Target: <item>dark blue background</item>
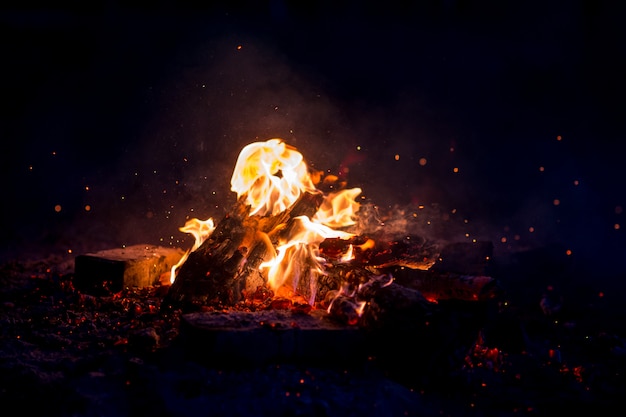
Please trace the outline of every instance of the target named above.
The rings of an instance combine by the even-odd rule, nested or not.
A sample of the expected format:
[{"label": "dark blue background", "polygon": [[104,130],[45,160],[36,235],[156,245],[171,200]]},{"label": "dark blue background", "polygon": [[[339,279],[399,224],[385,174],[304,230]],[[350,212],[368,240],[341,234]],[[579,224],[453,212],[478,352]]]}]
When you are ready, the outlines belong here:
[{"label": "dark blue background", "polygon": [[342,174],[351,186],[360,186],[368,200],[385,208],[423,203],[435,238],[492,240],[499,257],[544,247],[561,257],[570,248],[572,269],[601,282],[617,283],[624,277],[626,222],[620,208],[626,206],[624,181],[626,58],[624,31],[625,5],[609,1],[553,2],[440,1],[418,2],[319,2],[307,7],[286,0],[197,7],[165,1],[145,6],[109,2],[88,7],[4,7],[0,13],[2,58],[0,133],[2,137],[1,168],[4,188],[1,209],[2,251],[6,259],[30,252],[75,253],[141,242],[190,247],[189,238],[177,230],[188,217],[220,218],[234,200],[229,181],[239,149],[251,141],[280,137],[298,148],[314,167]]}]

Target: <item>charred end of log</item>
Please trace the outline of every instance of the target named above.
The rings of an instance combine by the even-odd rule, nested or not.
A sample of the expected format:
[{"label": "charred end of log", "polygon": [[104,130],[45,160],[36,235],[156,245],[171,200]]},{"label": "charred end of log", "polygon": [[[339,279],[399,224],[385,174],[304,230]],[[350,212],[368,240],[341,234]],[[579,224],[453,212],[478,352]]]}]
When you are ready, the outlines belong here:
[{"label": "charred end of log", "polygon": [[413,270],[406,268],[395,268],[389,271],[395,278],[398,283],[421,292],[427,298],[441,301],[446,300],[483,301],[501,299],[505,293],[500,283],[496,278],[484,275],[473,275],[439,271],[434,269],[426,271],[420,270]]},{"label": "charred end of log", "polygon": [[370,251],[364,254],[364,260],[370,265],[380,269],[393,266],[400,266],[415,269],[426,270],[433,266],[437,260],[440,254],[440,246],[437,242],[429,240],[421,236],[414,234],[390,237],[380,233],[372,237],[376,243],[375,247]]},{"label": "charred end of log", "polygon": [[437,311],[437,303],[429,302],[419,291],[394,283],[386,284],[381,280],[372,280],[367,284],[361,286],[356,297],[366,302],[360,321],[360,325],[365,328],[374,330],[385,329],[394,331],[401,330],[409,332],[418,330],[425,326],[430,318]]},{"label": "charred end of log", "polygon": [[227,260],[220,257],[203,256],[203,254],[194,252],[190,254],[176,280],[164,298],[161,307],[164,311],[178,309],[186,312],[199,311],[203,305],[222,306],[232,306],[241,300],[241,296],[245,283],[241,279],[237,279],[236,271],[244,258],[244,255],[241,250],[236,250]]},{"label": "charred end of log", "polygon": [[389,236],[384,233],[380,232],[370,235],[360,235],[346,240],[335,238],[326,239],[320,246],[320,250],[323,255],[331,259],[339,259],[346,251],[349,245],[352,245],[354,252],[353,264],[365,267],[374,268],[381,270],[385,268],[398,267],[426,270],[435,264],[440,254],[440,246],[437,242],[428,240],[420,236],[416,235]]},{"label": "charred end of log", "polygon": [[162,310],[182,309],[184,311],[196,311],[203,305],[232,305],[240,300],[242,290],[245,284],[236,275],[243,262],[248,248],[242,245],[247,232],[246,228],[240,215],[242,210],[236,208],[222,219],[211,236],[197,249],[189,254],[188,258],[180,268],[176,278],[162,302]]}]

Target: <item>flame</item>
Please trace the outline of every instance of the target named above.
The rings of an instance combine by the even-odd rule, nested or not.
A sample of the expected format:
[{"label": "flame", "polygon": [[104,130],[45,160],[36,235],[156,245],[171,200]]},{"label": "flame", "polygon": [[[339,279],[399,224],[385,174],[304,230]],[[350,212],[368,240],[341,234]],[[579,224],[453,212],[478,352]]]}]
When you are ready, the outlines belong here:
[{"label": "flame", "polygon": [[359,188],[352,188],[329,194],[325,198],[317,212],[313,218],[314,221],[332,228],[349,226],[355,224],[354,217],[360,206],[355,200],[362,190]]},{"label": "flame", "polygon": [[[318,278],[325,273],[324,267],[325,259],[320,256],[319,247],[320,243],[329,238],[350,239],[354,234],[336,229],[354,225],[356,213],[361,205],[354,199],[361,193],[361,188],[343,189],[325,196],[317,212],[310,218],[306,216],[294,217],[288,226],[278,225],[285,230],[277,244],[274,253],[260,265],[259,270],[266,273],[267,284],[276,293],[285,288],[292,293],[297,293],[298,285],[304,282],[310,285],[308,302],[313,306]],[[243,148],[237,160],[231,180],[231,189],[250,206],[250,216],[276,215],[291,207],[304,192],[321,193],[314,185],[319,179],[313,180],[302,154],[293,147],[286,144],[280,139],[275,138],[262,142],[253,142]],[[215,228],[212,219],[201,221],[192,218],[179,230],[195,235],[195,244],[172,270],[171,278],[174,282],[176,269],[185,262],[190,252],[196,250],[212,232]],[[347,253],[340,260],[347,263],[352,257],[352,245]],[[269,239],[265,234],[265,239],[269,243]]]},{"label": "flame", "polygon": [[353,259],[354,259],[354,248],[352,244],[351,243],[348,247],[348,249],[345,254],[342,255],[340,259],[340,262],[344,262],[342,263],[348,262]]},{"label": "flame", "polygon": [[261,264],[260,269],[267,269],[268,285],[275,291],[282,286],[291,278],[291,287],[295,291],[298,283],[304,274],[308,274],[312,296],[308,303],[313,305],[318,275],[324,274],[324,259],[319,256],[319,243],[328,238],[336,238],[347,239],[355,235],[349,233],[332,229],[322,224],[314,222],[306,216],[294,217],[294,223],[289,234],[289,239],[278,245],[277,250],[277,255],[274,259]]},{"label": "flame", "polygon": [[208,219],[204,221],[195,218],[191,218],[193,219],[188,220],[183,227],[179,228],[180,231],[191,234],[195,237],[195,242],[191,250],[192,252],[199,247],[211,234],[215,228],[214,222],[212,218],[208,218]]},{"label": "flame", "polygon": [[170,273],[170,284],[175,281],[177,270],[187,259],[190,253],[197,249],[211,234],[215,228],[214,222],[212,218],[203,221],[196,218],[192,218],[187,221],[184,226],[179,228],[180,231],[193,235],[195,239],[194,245],[182,256],[178,263],[172,266]]},{"label": "flame", "polygon": [[279,139],[271,139],[265,142],[254,142],[244,147],[240,153],[231,180],[231,190],[237,193],[238,199],[245,194],[247,203],[251,206],[251,215],[277,214],[288,208],[299,198],[303,191],[315,192],[316,189],[312,181],[303,157],[295,148],[287,145]]}]

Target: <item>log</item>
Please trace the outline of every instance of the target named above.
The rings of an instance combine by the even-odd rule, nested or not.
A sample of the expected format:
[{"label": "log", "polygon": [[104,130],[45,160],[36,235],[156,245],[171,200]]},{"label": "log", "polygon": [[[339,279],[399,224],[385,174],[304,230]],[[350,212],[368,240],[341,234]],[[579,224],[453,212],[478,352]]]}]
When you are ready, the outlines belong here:
[{"label": "log", "polygon": [[455,242],[442,246],[440,258],[429,270],[423,270],[400,267],[386,269],[385,272],[391,273],[399,284],[418,290],[429,300],[439,300],[485,301],[496,298],[502,295],[503,291],[498,281],[489,274],[489,262],[492,256],[493,246],[492,242]]},{"label": "log", "polygon": [[[396,283],[420,291],[428,300],[448,300],[453,299],[469,301],[478,301],[495,298],[501,294],[501,288],[493,277],[486,275],[488,264],[492,250],[492,242],[466,243],[454,243],[446,245],[439,251],[436,244],[418,236],[409,235],[400,238],[375,241],[372,237],[358,236],[348,240],[326,239],[320,246],[321,253],[328,259],[331,265],[328,271],[331,276],[338,275],[341,279],[328,279],[332,282],[345,282],[352,285],[365,284],[371,275],[391,275],[396,279]],[[347,263],[336,262],[346,252],[349,245],[354,246],[354,259]]]},{"label": "log", "polygon": [[[198,362],[221,367],[241,367],[290,362],[329,365],[363,364],[368,360],[374,359],[390,371],[404,378],[414,378],[420,375],[431,375],[460,365],[484,323],[484,303],[456,303],[443,307],[439,304],[429,302],[417,291],[381,278],[373,278],[369,284],[363,285],[354,295],[339,295],[329,310],[313,309],[305,313],[296,310],[224,311],[186,313],[182,315],[179,341],[187,354]],[[367,306],[359,312],[356,307],[359,302],[365,302]]]},{"label": "log", "polygon": [[177,276],[161,304],[163,309],[181,309],[186,312],[196,311],[203,306],[225,307],[234,305],[243,300],[244,290],[252,294],[260,286],[265,285],[266,280],[259,271],[259,267],[278,240],[288,232],[293,218],[303,215],[313,217],[323,199],[322,193],[303,193],[297,201],[288,209],[276,215],[268,216],[249,216],[250,208],[245,202],[245,196],[240,199],[216,226],[212,234],[194,251],[190,253],[188,258],[179,269]]},{"label": "log", "polygon": [[176,248],[169,248],[152,245],[134,245],[128,247],[111,249],[78,255],[75,259],[75,271],[74,286],[81,292],[92,295],[104,295],[121,291],[125,288],[137,287],[142,288],[159,283],[161,276],[169,273],[172,267],[178,263],[184,253],[182,249]]},{"label": "log", "polygon": [[436,242],[430,241],[421,236],[415,235],[405,235],[390,237],[382,233],[378,233],[370,235],[358,235],[351,239],[344,240],[331,238],[326,240],[320,244],[320,250],[322,254],[330,259],[340,258],[347,250],[349,245],[353,246],[354,258],[351,264],[365,267],[379,269],[394,267],[406,267],[414,269],[428,270],[437,260],[439,256],[439,248]]},{"label": "log", "polygon": [[[484,325],[484,303],[454,303],[446,306],[428,301],[417,291],[384,279],[373,278],[371,284],[362,286],[354,295],[338,296],[335,301],[339,300],[330,311],[315,309],[305,313],[292,310],[229,311],[195,312],[181,315],[179,343],[186,356],[197,362],[222,369],[241,368],[271,364],[294,363],[309,366],[365,366],[378,365],[386,374],[412,384],[421,378],[433,378],[440,374],[447,374],[461,366],[479,331]],[[358,301],[368,303],[360,316],[353,308]]]},{"label": "log", "polygon": [[410,332],[421,328],[434,312],[437,305],[429,301],[418,291],[398,284],[386,278],[381,277],[370,281],[359,288],[357,298],[366,302],[360,322],[360,326],[371,329],[395,329],[402,331]]},{"label": "log", "polygon": [[483,275],[474,275],[462,274],[432,270],[427,271],[404,269],[397,269],[393,274],[399,284],[420,291],[427,299],[440,301],[445,300],[482,301],[494,299],[502,295],[503,291],[498,282],[495,278]]},{"label": "log", "polygon": [[356,293],[355,298],[366,303],[358,322],[358,327],[366,331],[368,348],[372,355],[388,374],[404,382],[411,384],[422,378],[437,378],[459,368],[464,362],[467,353],[474,344],[477,336],[485,324],[490,302],[451,300],[432,302],[422,295],[420,291],[404,286],[386,276],[378,276],[361,286]]}]

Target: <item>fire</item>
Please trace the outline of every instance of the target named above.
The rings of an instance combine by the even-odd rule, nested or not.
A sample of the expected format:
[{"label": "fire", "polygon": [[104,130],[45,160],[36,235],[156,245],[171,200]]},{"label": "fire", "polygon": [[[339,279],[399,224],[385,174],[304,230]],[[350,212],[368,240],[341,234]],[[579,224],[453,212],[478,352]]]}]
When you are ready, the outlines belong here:
[{"label": "fire", "polygon": [[190,253],[197,249],[211,234],[215,228],[214,222],[212,218],[203,221],[196,218],[192,218],[186,222],[184,226],[179,228],[180,231],[194,235],[195,240],[194,244],[181,258],[178,263],[171,268],[170,277],[170,283],[173,283],[175,279],[177,270],[187,259]]},{"label": "fire", "polygon": [[[277,244],[259,267],[259,271],[265,274],[268,286],[277,294],[282,288],[296,294],[300,285],[308,285],[310,297],[307,301],[312,305],[315,301],[316,288],[319,277],[325,274],[324,267],[325,260],[319,254],[319,244],[327,238],[349,239],[355,235],[341,229],[355,224],[355,216],[360,206],[356,199],[361,192],[360,188],[338,190],[325,196],[317,212],[310,218],[306,216],[295,217],[287,230],[282,230]],[[231,189],[250,206],[249,216],[274,216],[290,208],[304,192],[316,194],[324,194],[316,188],[303,156],[297,149],[284,143],[281,139],[274,138],[267,141],[250,143],[242,149],[237,160],[231,180]],[[195,244],[171,271],[171,283],[175,280],[177,268],[185,262],[189,254],[198,248],[211,234],[215,228],[212,218],[202,222],[197,219],[191,219],[178,230],[195,235]],[[348,262],[352,256],[352,245],[341,258],[341,262]],[[276,228],[286,228],[285,223]]]},{"label": "fire", "polygon": [[361,188],[352,188],[329,194],[324,200],[317,212],[313,217],[313,221],[320,223],[333,228],[349,226],[355,224],[354,217],[360,206],[355,199],[361,192]]},{"label": "fire", "polygon": [[317,192],[312,181],[302,155],[294,148],[287,145],[279,139],[271,139],[265,142],[254,142],[244,147],[240,153],[231,180],[231,190],[237,193],[238,198],[245,195],[247,202],[251,207],[251,215],[264,215],[268,214],[275,215],[287,209],[298,199],[303,191]]},{"label": "fire", "polygon": [[286,283],[289,277],[291,278],[290,286],[295,292],[302,276],[307,273],[312,297],[308,300],[309,304],[313,304],[318,276],[324,274],[324,259],[319,256],[319,243],[328,238],[338,238],[345,239],[350,238],[354,234],[334,230],[322,224],[314,222],[305,216],[295,217],[296,221],[289,235],[289,239],[279,245],[277,249],[278,254],[273,260],[261,263],[261,269],[268,268],[268,283],[271,289],[276,290]]},{"label": "fire", "polygon": [[212,218],[210,218],[204,221],[198,219],[194,218],[186,222],[186,224],[178,230],[183,232],[192,234],[195,238],[195,242],[191,250],[192,251],[198,248],[206,239],[212,232],[215,228],[214,222]]}]

